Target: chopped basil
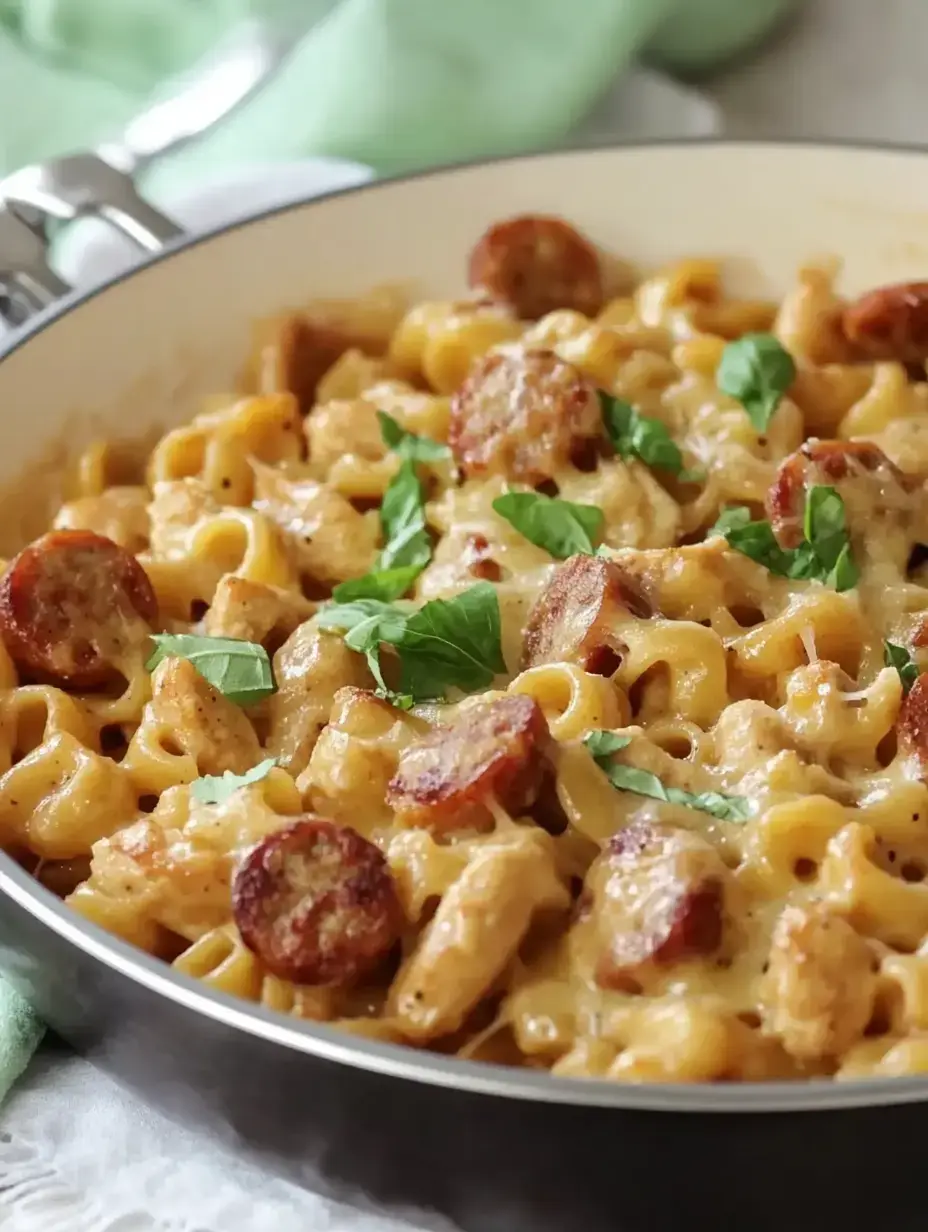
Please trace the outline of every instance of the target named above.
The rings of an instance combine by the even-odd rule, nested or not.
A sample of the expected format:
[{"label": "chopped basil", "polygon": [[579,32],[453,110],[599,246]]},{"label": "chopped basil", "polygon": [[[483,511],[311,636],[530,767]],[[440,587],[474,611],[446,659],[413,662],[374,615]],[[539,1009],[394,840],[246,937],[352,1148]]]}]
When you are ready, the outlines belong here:
[{"label": "chopped basil", "polygon": [[507,670],[502,656],[499,603],[495,589],[489,582],[481,582],[449,599],[434,599],[408,617],[401,636],[392,642],[399,654],[401,662],[401,687],[418,699],[442,697],[447,687],[453,686],[467,693],[488,687],[496,675]]},{"label": "chopped basil", "polygon": [[669,471],[684,482],[696,482],[705,477],[702,470],[686,470],[682,454],[662,421],[640,414],[631,404],[599,390],[603,421],[609,438],[617,454],[623,458],[636,457],[648,465]]},{"label": "chopped basil", "polygon": [[617,735],[608,731],[598,730],[589,733],[584,739],[584,744],[597,764],[617,790],[626,791],[708,813],[720,819],[742,823],[751,817],[750,803],[746,798],[726,795],[718,792],[692,793],[675,787],[666,787],[656,775],[643,769],[612,763],[611,755],[630,744],[630,737]]},{"label": "chopped basil", "polygon": [[884,639],[884,664],[889,667],[895,668],[900,678],[904,694],[907,694],[919,676],[919,670],[910,653],[906,648]]},{"label": "chopped basil", "polygon": [[413,462],[405,459],[385,490],[381,506],[380,515],[385,543],[373,571],[377,573],[403,567],[418,567],[419,572],[431,559],[431,542],[426,531],[424,493]]},{"label": "chopped basil", "polygon": [[257,782],[264,778],[277,763],[277,758],[268,758],[242,775],[236,775],[227,769],[221,776],[203,776],[194,781],[191,786],[191,796],[199,802],[206,804],[222,804],[235,792],[244,787]]},{"label": "chopped basil", "polygon": [[175,657],[187,659],[208,682],[227,698],[243,706],[253,704],[277,691],[267,651],[260,644],[234,639],[202,636],[189,634],[153,634],[155,649],[145,666],[150,672],[167,657]]},{"label": "chopped basil", "polygon": [[380,424],[382,440],[387,447],[398,454],[403,459],[416,462],[428,462],[446,459],[452,455],[450,449],[446,444],[409,432],[387,413],[378,410],[377,415]]},{"label": "chopped basil", "polygon": [[766,333],[751,333],[727,344],[723,351],[716,378],[719,390],[741,402],[753,425],[759,433],[765,432],[772,416],[796,375],[795,362],[790,354],[773,335]]},{"label": "chopped basil", "polygon": [[406,565],[370,573],[359,578],[341,583],[333,588],[333,599],[340,604],[365,599],[370,599],[389,603],[401,597],[409,588],[421,571],[421,565]]},{"label": "chopped basil", "polygon": [[381,504],[380,515],[384,544],[372,571],[362,577],[341,584],[333,589],[334,600],[340,603],[366,598],[389,602],[404,595],[431,558],[432,546],[426,527],[424,494],[415,463],[439,460],[451,456],[448,446],[407,431],[385,412],[377,411],[383,442],[402,459],[400,467],[389,483]]},{"label": "chopped basil", "polygon": [[809,489],[804,516],[804,539],[795,549],[780,548],[769,521],[751,521],[749,510],[743,507],[730,508],[723,511],[712,530],[724,536],[731,547],[765,567],[775,575],[798,580],[816,580],[832,586],[839,592],[854,588],[859,578],[859,571],[852,557],[846,525],[846,516],[843,500],[834,487],[816,485]]},{"label": "chopped basil", "polygon": [[579,553],[593,554],[593,540],[599,536],[605,519],[602,510],[595,506],[576,504],[536,492],[509,492],[493,501],[492,508],[530,542],[562,560]]},{"label": "chopped basil", "polygon": [[404,628],[408,611],[381,600],[362,597],[350,602],[326,604],[317,614],[316,619],[320,628],[343,631],[345,644],[351,649],[365,655],[370,670],[377,684],[377,694],[405,709],[413,700],[391,690],[384,680],[380,663],[380,652],[382,643],[390,640]]},{"label": "chopped basil", "polygon": [[[451,686],[470,693],[490,685],[496,674],[506,671],[501,651],[499,606],[494,586],[483,581],[448,600],[434,599],[417,610],[369,599],[322,607],[316,618],[321,628],[343,629],[347,646],[365,655],[382,694],[398,704],[442,698]],[[381,647],[385,644],[394,648],[400,663],[400,693],[393,693],[384,682],[380,660]]]}]

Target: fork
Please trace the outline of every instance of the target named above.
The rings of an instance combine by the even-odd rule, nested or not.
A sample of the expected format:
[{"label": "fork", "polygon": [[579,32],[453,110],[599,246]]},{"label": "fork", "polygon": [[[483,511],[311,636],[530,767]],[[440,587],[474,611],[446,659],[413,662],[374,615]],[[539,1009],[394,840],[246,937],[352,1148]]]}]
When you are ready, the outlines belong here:
[{"label": "fork", "polygon": [[91,152],[65,156],[23,168],[0,180],[0,321],[16,326],[72,289],[48,264],[48,224],[53,221],[70,221],[85,215],[99,216],[129,237],[142,251],[155,252],[180,238],[184,232],[172,219],[143,200],[132,179],[155,159],[199,138],[252,97],[272,79],[299,40],[330,5],[329,0],[292,0],[272,24],[251,21],[241,24],[205,58],[158,97],[128,126],[116,141],[104,143]]}]

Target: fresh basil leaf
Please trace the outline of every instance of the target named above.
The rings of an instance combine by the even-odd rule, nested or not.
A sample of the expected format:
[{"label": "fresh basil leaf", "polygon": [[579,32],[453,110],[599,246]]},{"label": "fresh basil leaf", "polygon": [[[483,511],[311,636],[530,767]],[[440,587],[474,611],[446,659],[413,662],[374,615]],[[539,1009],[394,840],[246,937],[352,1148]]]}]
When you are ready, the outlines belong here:
[{"label": "fresh basil leaf", "polygon": [[616,789],[631,792],[651,798],[705,812],[724,820],[743,822],[751,817],[750,803],[746,798],[726,795],[717,792],[693,793],[675,787],[666,787],[655,774],[638,768],[612,763],[612,754],[628,745],[630,738],[599,730],[588,733],[583,742],[598,766],[602,769]]},{"label": "fresh basil leaf", "polygon": [[575,554],[593,554],[593,540],[599,536],[605,519],[602,510],[595,506],[575,504],[536,492],[509,492],[492,501],[492,508],[529,541],[562,561]]},{"label": "fresh basil leaf", "polygon": [[210,684],[226,697],[241,705],[250,705],[276,692],[276,685],[267,651],[259,644],[236,639],[201,636],[189,634],[152,634],[155,649],[145,666],[150,672],[167,657],[175,657],[187,659]]},{"label": "fresh basil leaf", "polygon": [[403,596],[421,572],[421,565],[406,565],[391,569],[372,572],[359,578],[336,585],[333,589],[333,599],[339,604],[345,604],[360,599],[372,599],[389,603]]},{"label": "fresh basil leaf", "polygon": [[607,730],[597,729],[588,733],[583,742],[595,760],[609,757],[616,752],[628,746],[631,742],[631,737],[617,734]]},{"label": "fresh basil leaf", "polygon": [[750,510],[744,506],[731,506],[722,510],[717,520],[707,533],[709,534],[716,533],[726,538],[729,531],[743,527],[751,523]]},{"label": "fresh basil leaf", "polygon": [[451,450],[446,444],[412,433],[402,427],[393,417],[382,411],[378,411],[377,415],[380,425],[382,438],[385,445],[404,459],[414,462],[428,462],[445,459],[451,457]]},{"label": "fresh basil leaf", "polygon": [[840,553],[835,565],[829,573],[826,580],[838,593],[855,588],[859,580],[859,569],[850,552],[850,545],[846,543]]},{"label": "fresh basil leaf", "polygon": [[[399,705],[442,698],[450,686],[468,693],[488,686],[497,674],[506,671],[500,644],[500,616],[496,590],[490,583],[479,583],[449,600],[434,599],[417,610],[363,597],[350,603],[325,605],[315,616],[320,628],[341,629],[349,649],[365,654],[381,695]],[[391,691],[383,679],[379,656],[382,643],[393,647],[400,661],[400,692]]]},{"label": "fresh basil leaf", "polygon": [[401,664],[400,688],[417,700],[441,698],[450,686],[469,693],[488,687],[496,675],[506,670],[501,650],[499,605],[495,589],[489,582],[481,582],[448,600],[438,599],[429,602],[383,634],[383,640],[396,648]]},{"label": "fresh basil leaf", "polygon": [[884,640],[884,662],[886,666],[895,668],[901,680],[904,694],[907,694],[919,676],[919,668],[912,659],[909,651],[903,646]]},{"label": "fresh basil leaf", "polygon": [[766,431],[773,414],[796,375],[796,365],[791,355],[774,336],[768,333],[751,333],[727,344],[724,348],[716,376],[719,389],[742,404],[756,430],[761,434]]},{"label": "fresh basil leaf", "polygon": [[426,526],[424,492],[416,470],[416,463],[436,460],[451,455],[447,446],[406,431],[388,413],[377,411],[382,437],[386,446],[396,452],[402,459],[400,467],[388,485],[381,504],[380,515],[384,545],[372,571],[363,577],[337,586],[333,592],[338,603],[360,598],[374,598],[389,602],[405,593],[431,559],[432,545]]},{"label": "fresh basil leaf", "polygon": [[375,693],[403,709],[408,709],[413,700],[411,696],[392,691],[384,680],[380,659],[381,644],[400,637],[410,609],[401,609],[388,602],[362,597],[349,602],[326,604],[316,615],[317,626],[324,629],[336,629],[343,632],[345,644],[351,649],[364,655],[377,686]]},{"label": "fresh basil leaf", "polygon": [[[723,534],[731,547],[765,567],[777,576],[790,577],[795,560],[793,554],[779,547],[769,521],[751,521],[748,509],[735,509],[722,514],[715,528]],[[747,522],[740,515],[747,515]]]},{"label": "fresh basil leaf", "polygon": [[846,524],[846,515],[843,501],[836,489],[828,486],[816,485],[810,489],[807,499],[804,518],[804,533],[823,569],[827,571],[827,580],[838,592],[853,588],[859,580],[859,571],[851,555]]},{"label": "fresh basil leaf", "polygon": [[[649,466],[661,468],[679,476],[685,471],[682,453],[661,421],[640,414],[629,403],[599,390],[603,421],[608,435],[617,454],[623,458],[637,457]],[[687,482],[692,482],[693,472],[687,472]]]},{"label": "fresh basil leaf", "polygon": [[244,787],[257,782],[264,778],[277,763],[277,758],[267,758],[242,775],[236,775],[227,769],[221,776],[202,776],[191,784],[191,796],[200,803],[209,804],[222,804],[235,792]]},{"label": "fresh basil leaf", "polygon": [[373,572],[380,572],[406,566],[418,566],[421,571],[431,558],[431,542],[426,530],[424,495],[413,461],[404,460],[385,491],[380,512],[385,543]]},{"label": "fresh basil leaf", "polygon": [[846,515],[842,498],[833,487],[814,485],[809,489],[804,515],[804,540],[794,549],[781,549],[768,520],[751,521],[749,511],[743,507],[730,508],[722,512],[712,530],[723,535],[731,547],[766,567],[772,574],[796,580],[817,580],[829,585],[839,592],[854,588],[859,580],[859,570],[851,553],[846,526]]}]

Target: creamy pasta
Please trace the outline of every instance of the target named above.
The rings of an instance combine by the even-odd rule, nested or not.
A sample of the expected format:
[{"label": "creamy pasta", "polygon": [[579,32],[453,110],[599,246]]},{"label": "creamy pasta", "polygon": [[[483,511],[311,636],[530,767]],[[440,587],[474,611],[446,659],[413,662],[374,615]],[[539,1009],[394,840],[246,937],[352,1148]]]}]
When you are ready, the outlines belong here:
[{"label": "creamy pasta", "polygon": [[562,220],[530,216],[493,225],[470,253],[467,296],[409,306],[385,292],[354,304],[322,302],[259,328],[240,394],[215,400],[161,438],[136,474],[118,448],[100,441],[78,462],[74,492],[46,534],[8,562],[0,585],[0,843],[77,912],[217,990],[362,1035],[471,1058],[616,1081],[746,1081],[928,1072],[928,673],[928,284],[883,288],[848,303],[826,269],[806,268],[781,304],[727,297],[717,261],[689,259],[624,285],[590,244]]}]

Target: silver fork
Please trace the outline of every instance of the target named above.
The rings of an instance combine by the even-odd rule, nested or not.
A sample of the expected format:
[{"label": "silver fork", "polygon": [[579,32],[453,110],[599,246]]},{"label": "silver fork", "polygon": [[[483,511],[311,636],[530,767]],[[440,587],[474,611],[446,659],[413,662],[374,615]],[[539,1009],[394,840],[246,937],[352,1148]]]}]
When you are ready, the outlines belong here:
[{"label": "silver fork", "polygon": [[166,215],[142,200],[131,178],[153,160],[200,137],[251,98],[275,75],[298,41],[331,5],[330,0],[293,0],[271,25],[251,21],[239,26],[209,55],[130,123],[118,140],[103,144],[92,152],[65,156],[18,170],[0,181],[0,320],[15,326],[72,289],[48,264],[47,227],[52,220],[69,221],[85,215],[99,216],[131,238],[142,251],[155,252],[182,236],[182,229]]}]

